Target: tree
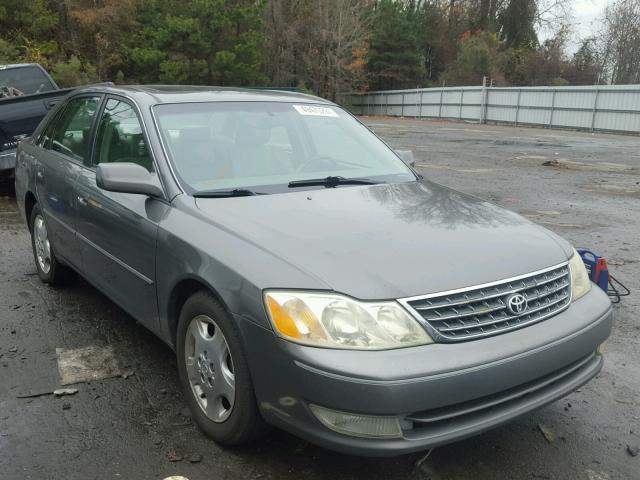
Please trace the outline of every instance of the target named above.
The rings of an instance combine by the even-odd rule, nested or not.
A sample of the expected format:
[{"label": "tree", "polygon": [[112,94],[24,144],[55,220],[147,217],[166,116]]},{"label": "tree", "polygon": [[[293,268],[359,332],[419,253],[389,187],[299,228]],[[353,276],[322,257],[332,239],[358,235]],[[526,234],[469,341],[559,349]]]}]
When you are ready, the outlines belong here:
[{"label": "tree", "polygon": [[136,19],[141,0],[64,0],[63,5],[64,10],[62,17],[69,24],[68,33],[68,40],[64,46],[70,56],[95,59],[95,69],[98,75],[103,78],[113,79],[121,72],[126,72],[129,77],[135,75],[130,66],[129,50],[133,43],[134,34],[142,27]]},{"label": "tree", "polygon": [[599,83],[602,73],[602,62],[597,47],[596,40],[593,36],[582,40],[579,48],[574,55],[571,62],[571,68],[567,76],[570,83],[578,85],[591,85]]},{"label": "tree", "polygon": [[69,87],[96,82],[98,77],[95,67],[90,64],[83,64],[79,58],[73,55],[67,62],[62,62],[55,64],[50,72],[55,81],[62,87]]},{"label": "tree", "polygon": [[510,0],[507,6],[499,13],[500,35],[502,40],[506,48],[525,49],[535,49],[538,43],[535,27],[537,8],[536,2],[532,0]]},{"label": "tree", "polygon": [[40,63],[46,67],[49,66],[50,59],[54,59],[59,52],[60,19],[57,10],[57,5],[54,1],[40,0],[4,0],[0,6],[0,30],[4,45],[5,55],[9,54],[11,61],[30,61]]},{"label": "tree", "polygon": [[455,62],[448,68],[443,77],[448,85],[478,85],[482,83],[483,77],[494,78],[492,79],[501,78],[499,69],[500,63],[500,52],[499,54],[500,43],[496,34],[485,32],[479,32],[472,34],[467,32],[461,40],[457,56]]},{"label": "tree", "polygon": [[250,85],[263,84],[268,81],[262,74],[262,59],[260,45],[266,40],[259,30],[264,2],[248,0],[193,0],[186,2],[179,0],[146,0],[140,8],[140,21],[144,26],[138,34],[135,43],[142,46],[131,49],[131,58],[142,82],[153,82],[234,85]]},{"label": "tree", "polygon": [[420,25],[417,2],[403,2],[391,0],[379,0],[376,5],[373,17],[371,44],[368,59],[368,69],[372,89],[407,88],[420,86],[425,78],[424,65],[425,61],[420,38]]},{"label": "tree", "polygon": [[640,83],[640,0],[615,0],[605,10],[603,21],[604,27],[601,33],[601,43],[600,48],[606,74],[610,82],[614,84],[621,84]]},{"label": "tree", "polygon": [[368,12],[371,2],[367,0],[325,0],[321,2],[314,2],[310,0],[271,0],[265,12],[265,34],[269,41],[264,49],[269,62],[265,62],[267,73],[275,84],[302,87],[334,101],[343,94],[366,89],[367,84],[366,65],[368,48],[369,20]]}]

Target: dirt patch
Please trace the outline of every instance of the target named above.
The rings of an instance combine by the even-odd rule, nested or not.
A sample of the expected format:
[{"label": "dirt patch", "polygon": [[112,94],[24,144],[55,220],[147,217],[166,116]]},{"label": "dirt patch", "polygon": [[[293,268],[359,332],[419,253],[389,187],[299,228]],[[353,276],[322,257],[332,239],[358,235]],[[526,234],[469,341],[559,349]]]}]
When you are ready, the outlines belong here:
[{"label": "dirt patch", "polygon": [[581,187],[582,190],[590,192],[604,193],[608,194],[640,197],[640,186],[631,186],[615,184],[602,183],[600,184],[586,185]]},{"label": "dirt patch", "polygon": [[564,159],[555,159],[553,160],[546,161],[541,165],[558,169],[588,171],[599,171],[613,173],[628,173],[638,171],[633,166],[610,162],[605,162],[591,163],[572,161]]},{"label": "dirt patch", "polygon": [[462,173],[471,173],[475,174],[482,173],[487,173],[494,170],[490,168],[458,168],[445,165],[439,165],[420,162],[421,163],[416,163],[416,166],[424,168],[429,168],[443,170],[449,170]]},{"label": "dirt patch", "polygon": [[119,365],[113,350],[111,347],[104,347],[91,346],[77,349],[57,349],[58,359],[58,367],[61,380],[61,385],[67,385],[96,380],[120,376],[122,375]]}]

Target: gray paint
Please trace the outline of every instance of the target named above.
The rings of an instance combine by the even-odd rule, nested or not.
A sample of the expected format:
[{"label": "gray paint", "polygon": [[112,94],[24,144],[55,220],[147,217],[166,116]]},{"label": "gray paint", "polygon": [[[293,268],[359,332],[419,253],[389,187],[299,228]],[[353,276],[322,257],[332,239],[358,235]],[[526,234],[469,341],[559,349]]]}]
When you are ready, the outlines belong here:
[{"label": "gray paint", "polygon": [[[265,196],[197,200],[181,192],[159,142],[150,107],[158,102],[247,100],[324,102],[312,97],[276,92],[139,87],[135,88],[100,88],[78,92],[97,91],[133,101],[143,121],[164,195],[159,198],[100,190],[92,165],[78,165],[26,141],[19,150],[16,184],[18,204],[24,216],[26,195],[34,194],[45,207],[45,217],[51,226],[57,218],[66,226],[57,229],[53,245],[64,261],[73,264],[91,282],[171,346],[176,320],[171,303],[173,291],[183,280],[196,280],[218,296],[237,322],[243,338],[261,411],[268,421],[325,446],[363,454],[390,455],[434,446],[482,431],[559,398],[593,377],[601,367],[601,356],[595,356],[583,368],[528,400],[512,403],[480,419],[461,418],[436,436],[407,431],[405,439],[385,441],[347,437],[326,430],[309,414],[306,401],[346,411],[401,415],[466,401],[505,390],[550,373],[592,354],[611,332],[611,308],[607,297],[596,288],[563,312],[538,324],[486,339],[455,344],[439,344],[376,352],[321,349],[294,344],[275,336],[267,319],[261,293],[267,288],[335,290],[360,299],[397,299],[482,284],[521,275],[565,262],[572,252],[568,242],[523,218],[484,201],[426,181],[398,184],[299,190]],[[63,199],[63,216],[50,201],[52,192]],[[65,248],[59,240],[64,234],[75,248]],[[36,173],[45,168],[41,181]]]}]

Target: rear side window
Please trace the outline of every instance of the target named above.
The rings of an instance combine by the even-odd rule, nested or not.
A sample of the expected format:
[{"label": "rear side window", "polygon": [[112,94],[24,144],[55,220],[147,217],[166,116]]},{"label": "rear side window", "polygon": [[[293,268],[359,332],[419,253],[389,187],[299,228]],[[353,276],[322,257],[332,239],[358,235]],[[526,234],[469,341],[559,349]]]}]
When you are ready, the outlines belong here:
[{"label": "rear side window", "polygon": [[4,69],[0,69],[0,88],[11,88],[16,89],[21,93],[25,95],[50,91],[55,89],[54,85],[40,68],[36,66],[26,66]]},{"label": "rear side window", "polygon": [[147,147],[140,121],[133,107],[126,102],[114,99],[108,99],[105,108],[99,123],[97,132],[96,149],[94,156],[94,164],[117,162],[126,162],[135,163],[142,166],[152,173],[153,163]]},{"label": "rear side window", "polygon": [[51,140],[50,148],[60,153],[70,157],[80,162],[84,162],[88,158],[91,128],[100,102],[100,97],[82,97],[73,99],[66,105],[65,109],[60,116],[56,119]]}]

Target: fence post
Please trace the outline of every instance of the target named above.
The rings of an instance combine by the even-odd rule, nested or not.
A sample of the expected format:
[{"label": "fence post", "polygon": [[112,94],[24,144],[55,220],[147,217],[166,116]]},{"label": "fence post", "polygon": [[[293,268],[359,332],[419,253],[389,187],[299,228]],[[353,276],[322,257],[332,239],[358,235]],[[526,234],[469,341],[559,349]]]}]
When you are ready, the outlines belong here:
[{"label": "fence post", "polygon": [[402,93],[401,102],[401,118],[405,117],[404,116],[404,111],[405,97],[405,93]]},{"label": "fence post", "polygon": [[388,105],[389,93],[385,94],[385,116],[388,116]]},{"label": "fence post", "polygon": [[420,92],[420,99],[419,114],[419,118],[422,118],[423,102],[424,89],[423,88]]},{"label": "fence post", "polygon": [[486,123],[485,119],[486,97],[486,89],[487,77],[483,75],[483,80],[481,94],[480,116],[479,120],[480,124],[482,124]]},{"label": "fence post", "polygon": [[522,89],[518,89],[517,101],[516,106],[515,125],[516,126],[518,126],[519,117],[520,103]]},{"label": "fence post", "polygon": [[595,123],[597,111],[599,92],[600,94],[600,90],[597,85],[596,88],[594,102],[592,113],[591,126],[591,132],[594,132],[595,127]]},{"label": "fence post", "polygon": [[440,92],[439,106],[438,117],[440,120],[442,117],[442,109],[443,97],[444,87],[445,86],[441,87]]},{"label": "fence post", "polygon": [[553,91],[551,108],[549,124],[549,128],[553,126],[553,119],[555,107],[555,103],[556,95],[557,90],[555,88]]},{"label": "fence post", "polygon": [[465,90],[461,89],[460,103],[459,108],[459,120],[463,119],[462,118],[462,111],[463,105],[464,91]]}]

